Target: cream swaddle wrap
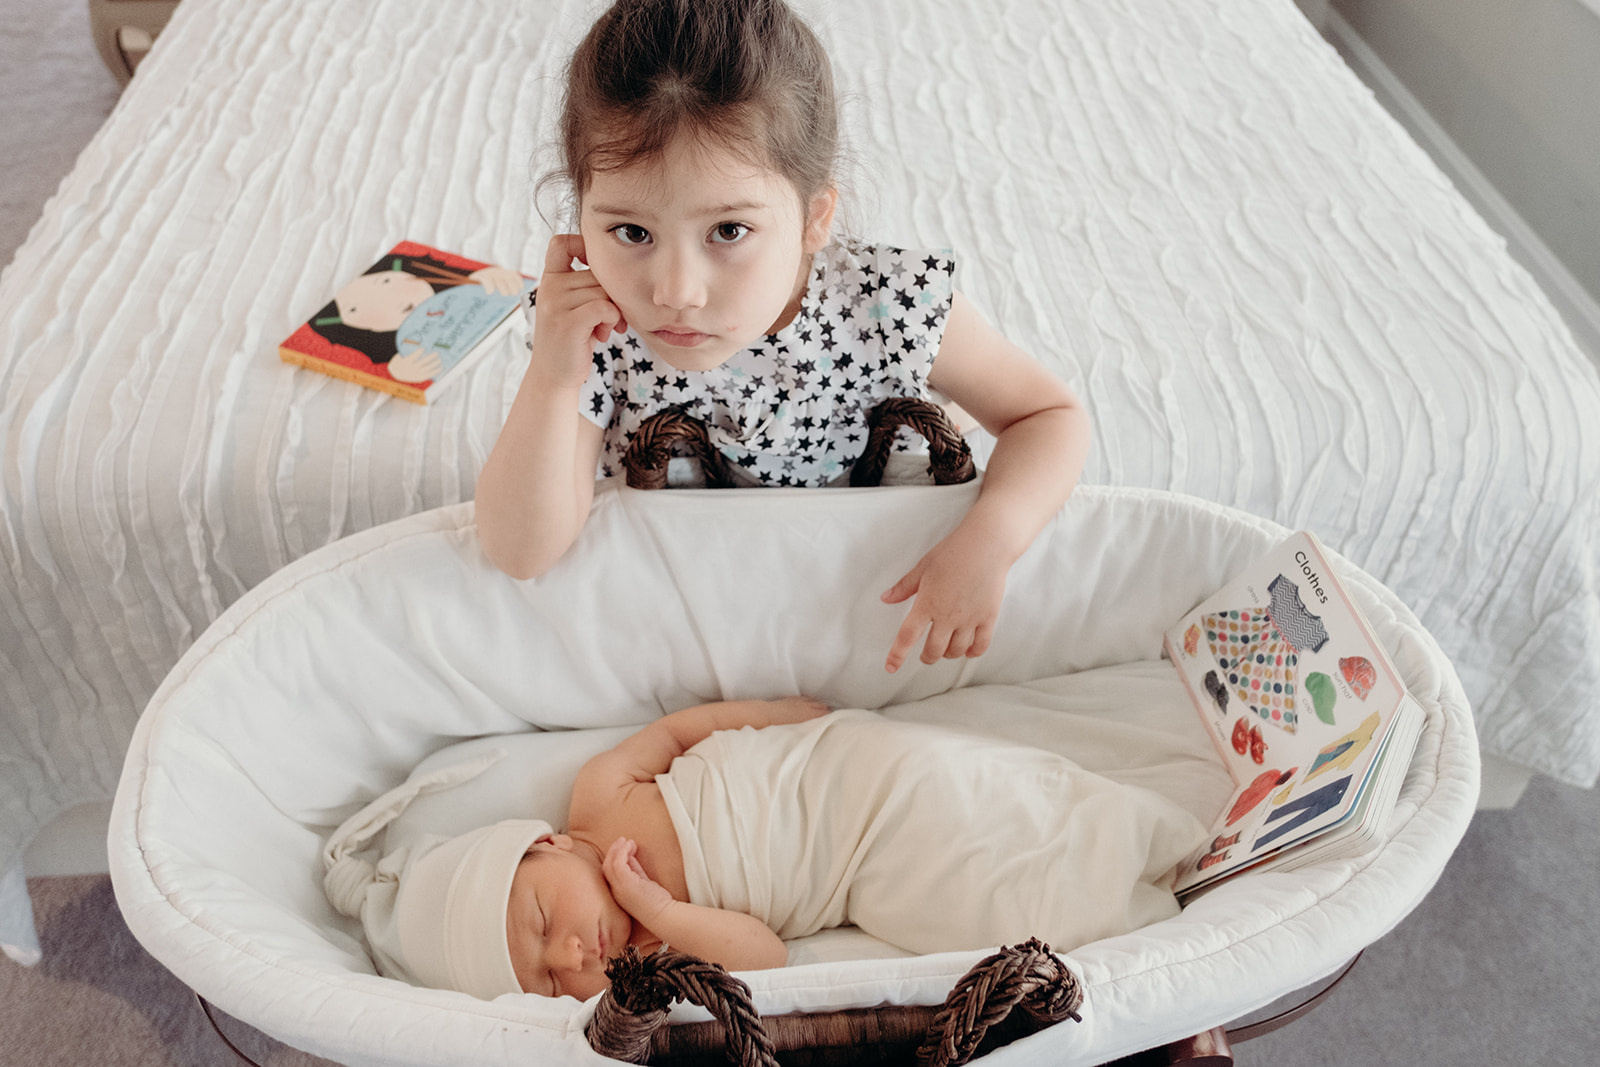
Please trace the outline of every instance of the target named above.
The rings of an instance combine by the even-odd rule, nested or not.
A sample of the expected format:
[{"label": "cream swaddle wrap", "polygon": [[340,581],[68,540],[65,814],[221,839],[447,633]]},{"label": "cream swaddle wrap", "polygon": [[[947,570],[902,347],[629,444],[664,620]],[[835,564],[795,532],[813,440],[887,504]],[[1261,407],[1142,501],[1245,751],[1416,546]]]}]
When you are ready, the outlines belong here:
[{"label": "cream swaddle wrap", "polygon": [[788,940],[847,923],[914,954],[985,948],[1038,936],[1059,951],[1141,927],[1179,912],[1169,886],[1172,867],[1198,844],[1205,831],[1194,817],[1158,793],[1103,778],[1050,751],[917,723],[889,720],[872,711],[842,710],[805,723],[715,733],[680,757],[657,780],[679,838],[691,903],[750,913]]}]

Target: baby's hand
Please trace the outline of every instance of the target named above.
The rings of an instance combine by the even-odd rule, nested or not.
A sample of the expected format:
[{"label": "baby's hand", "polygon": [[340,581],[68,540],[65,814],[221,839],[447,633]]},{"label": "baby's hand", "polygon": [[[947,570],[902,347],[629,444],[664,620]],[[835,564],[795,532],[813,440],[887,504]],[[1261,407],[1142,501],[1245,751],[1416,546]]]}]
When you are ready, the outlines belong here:
[{"label": "baby's hand", "polygon": [[986,546],[960,544],[953,535],[933,547],[907,574],[881,596],[885,603],[895,604],[916,596],[889,652],[885,668],[892,673],[899,669],[913,645],[926,632],[921,661],[929,665],[942,658],[978,657],[988,650],[1004,594],[1009,563],[1000,552]]},{"label": "baby's hand", "polygon": [[625,318],[590,271],[573,269],[573,261],[586,262],[583,239],[579,234],[557,234],[549,242],[544,270],[538,285],[531,360],[528,373],[539,375],[553,385],[582,386],[592,370],[592,344],[627,329]]},{"label": "baby's hand", "polygon": [[675,900],[667,890],[648,876],[637,859],[637,843],[630,839],[619,836],[609,847],[602,863],[602,871],[618,904],[636,920],[647,927]]}]

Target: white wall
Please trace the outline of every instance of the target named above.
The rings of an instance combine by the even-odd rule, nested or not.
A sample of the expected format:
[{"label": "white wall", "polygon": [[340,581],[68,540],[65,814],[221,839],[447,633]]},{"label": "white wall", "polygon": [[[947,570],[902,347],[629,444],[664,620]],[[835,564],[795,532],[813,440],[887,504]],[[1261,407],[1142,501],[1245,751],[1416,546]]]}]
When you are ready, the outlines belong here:
[{"label": "white wall", "polygon": [[1330,0],[1335,30],[1353,31],[1537,236],[1594,303],[1600,303],[1600,0]]}]

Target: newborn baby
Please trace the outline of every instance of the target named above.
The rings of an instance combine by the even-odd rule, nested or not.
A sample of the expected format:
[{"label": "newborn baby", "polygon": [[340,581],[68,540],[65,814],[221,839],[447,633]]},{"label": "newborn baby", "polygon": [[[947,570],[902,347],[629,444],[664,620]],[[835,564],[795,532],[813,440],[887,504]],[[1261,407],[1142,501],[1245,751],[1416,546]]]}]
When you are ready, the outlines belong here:
[{"label": "newborn baby", "polygon": [[1060,952],[1176,914],[1169,872],[1203,837],[1206,829],[1182,808],[1151,791],[1114,783],[1045,750],[857,710],[834,711],[805,698],[700,705],[664,716],[583,765],[574,784],[566,833],[536,820],[515,820],[393,853],[375,867],[353,857],[424,785],[412,784],[375,801],[334,834],[325,853],[327,894],[340,910],[362,918],[381,970],[393,976],[488,998],[514,992],[587,998],[606,988],[605,963],[632,944],[648,950],[663,943],[737,971],[777,967],[787,962],[785,941],[846,923],[913,953],[989,948],[1038,936]]}]

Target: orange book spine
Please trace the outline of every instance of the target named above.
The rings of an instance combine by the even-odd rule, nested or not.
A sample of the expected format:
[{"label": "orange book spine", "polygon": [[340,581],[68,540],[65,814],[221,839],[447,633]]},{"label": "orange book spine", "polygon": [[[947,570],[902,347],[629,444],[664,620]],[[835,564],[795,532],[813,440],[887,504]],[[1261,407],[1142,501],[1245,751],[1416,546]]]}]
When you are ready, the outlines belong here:
[{"label": "orange book spine", "polygon": [[390,378],[368,374],[353,368],[316,358],[286,346],[280,346],[279,353],[283,361],[385,392],[418,404],[426,404],[425,390],[398,382]]}]

